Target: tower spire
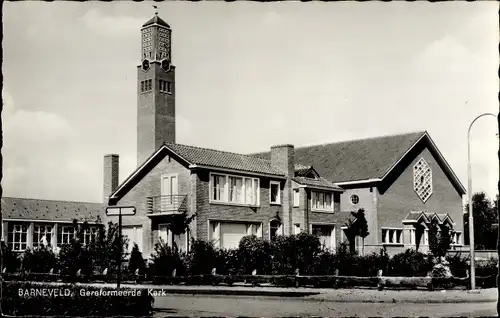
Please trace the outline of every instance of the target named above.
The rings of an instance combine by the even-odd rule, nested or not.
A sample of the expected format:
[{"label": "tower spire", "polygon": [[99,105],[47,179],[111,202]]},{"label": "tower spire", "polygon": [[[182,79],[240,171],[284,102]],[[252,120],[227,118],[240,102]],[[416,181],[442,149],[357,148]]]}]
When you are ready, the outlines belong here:
[{"label": "tower spire", "polygon": [[154,13],[157,17],[158,13],[158,6],[154,5],[151,7],[153,7],[155,11]]}]

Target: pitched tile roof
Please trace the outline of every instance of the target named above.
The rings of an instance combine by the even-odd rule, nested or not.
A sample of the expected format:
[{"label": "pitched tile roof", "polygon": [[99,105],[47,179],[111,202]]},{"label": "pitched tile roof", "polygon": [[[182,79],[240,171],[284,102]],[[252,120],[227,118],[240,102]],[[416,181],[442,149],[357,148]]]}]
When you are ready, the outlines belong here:
[{"label": "pitched tile roof", "polygon": [[320,177],[317,179],[308,178],[304,177],[294,177],[292,180],[302,185],[309,186],[315,188],[319,188],[343,191],[343,189],[331,182],[330,182],[324,178]]},{"label": "pitched tile roof", "polygon": [[95,221],[98,215],[104,221],[104,205],[100,203],[79,202],[46,200],[9,197],[1,197],[1,210],[3,219],[49,220],[54,221],[73,221],[73,219]]},{"label": "pitched tile roof", "polygon": [[254,156],[234,153],[217,150],[170,143],[164,144],[182,158],[191,164],[210,167],[231,169],[241,171],[267,174],[281,176],[285,175],[281,171],[271,168],[270,160],[261,159]]},{"label": "pitched tile roof", "polygon": [[429,222],[433,219],[436,218],[440,224],[444,222],[447,218],[453,223],[453,221],[449,215],[450,214],[440,214],[423,211],[412,211],[406,216],[404,221],[419,221],[423,217],[425,222]]},{"label": "pitched tile roof", "polygon": [[[313,166],[321,176],[335,183],[340,182],[364,180],[376,178],[382,178],[390,169],[426,132],[417,132],[362,139],[352,140],[312,146],[301,147],[295,148],[295,161],[305,163]],[[251,154],[260,158],[270,159],[270,152]]]},{"label": "pitched tile roof", "polygon": [[165,27],[170,28],[170,26],[156,14],[155,15],[154,17],[153,17],[145,23],[144,23],[142,27],[145,27],[154,24],[158,24]]}]

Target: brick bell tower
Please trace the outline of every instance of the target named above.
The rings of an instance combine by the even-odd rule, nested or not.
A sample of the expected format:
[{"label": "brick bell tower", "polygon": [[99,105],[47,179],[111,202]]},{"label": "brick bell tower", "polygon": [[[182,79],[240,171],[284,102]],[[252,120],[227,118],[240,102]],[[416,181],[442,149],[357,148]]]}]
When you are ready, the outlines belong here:
[{"label": "brick bell tower", "polygon": [[137,91],[137,166],[141,165],[150,156],[165,142],[175,143],[175,67],[172,63],[171,48],[171,27],[156,14],[141,27],[141,59],[137,68],[138,72]]}]

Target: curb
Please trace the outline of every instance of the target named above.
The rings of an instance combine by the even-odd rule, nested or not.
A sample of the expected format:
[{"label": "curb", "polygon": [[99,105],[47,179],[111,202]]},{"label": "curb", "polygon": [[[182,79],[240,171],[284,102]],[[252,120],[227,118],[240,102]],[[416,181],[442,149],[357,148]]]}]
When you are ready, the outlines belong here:
[{"label": "curb", "polygon": [[163,291],[168,294],[195,295],[211,295],[234,296],[259,296],[282,297],[301,297],[318,295],[322,294],[320,292],[294,291],[279,291],[257,290],[240,290],[236,289],[232,290],[220,290],[198,289],[180,289],[158,288],[147,288],[145,289],[159,290]]}]

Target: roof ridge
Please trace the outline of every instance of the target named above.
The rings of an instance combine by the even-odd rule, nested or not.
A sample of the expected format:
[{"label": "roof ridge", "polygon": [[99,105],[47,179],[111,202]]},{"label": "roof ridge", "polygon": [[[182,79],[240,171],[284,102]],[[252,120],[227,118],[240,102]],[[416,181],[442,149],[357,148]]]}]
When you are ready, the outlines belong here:
[{"label": "roof ridge", "polygon": [[[338,144],[353,142],[360,141],[380,139],[394,137],[399,136],[418,135],[416,134],[422,135],[428,132],[426,131],[428,130],[420,130],[418,131],[413,131],[405,133],[396,133],[376,136],[370,137],[363,137],[351,139],[347,139],[338,141],[330,142],[319,143],[302,146],[295,147],[295,149],[302,149],[322,146]],[[267,153],[270,151],[258,151],[260,152],[255,152],[250,155],[254,155],[253,156]]]},{"label": "roof ridge", "polygon": [[268,162],[271,160],[256,157],[252,155],[248,154],[239,153],[221,150],[217,149],[202,147],[189,145],[176,143],[172,143],[164,142],[167,146],[171,145],[176,146],[176,145],[186,147],[202,150],[205,150],[217,152],[227,154],[231,154],[235,155],[248,157],[253,159],[257,159],[263,161]]},{"label": "roof ridge", "polygon": [[2,196],[1,199],[7,198],[8,199],[12,199],[29,200],[36,201],[34,200],[41,201],[59,202],[74,203],[95,204],[100,204],[102,205],[104,203],[96,202],[77,201],[65,200],[59,200],[47,199],[33,198],[15,197],[6,196]]}]

